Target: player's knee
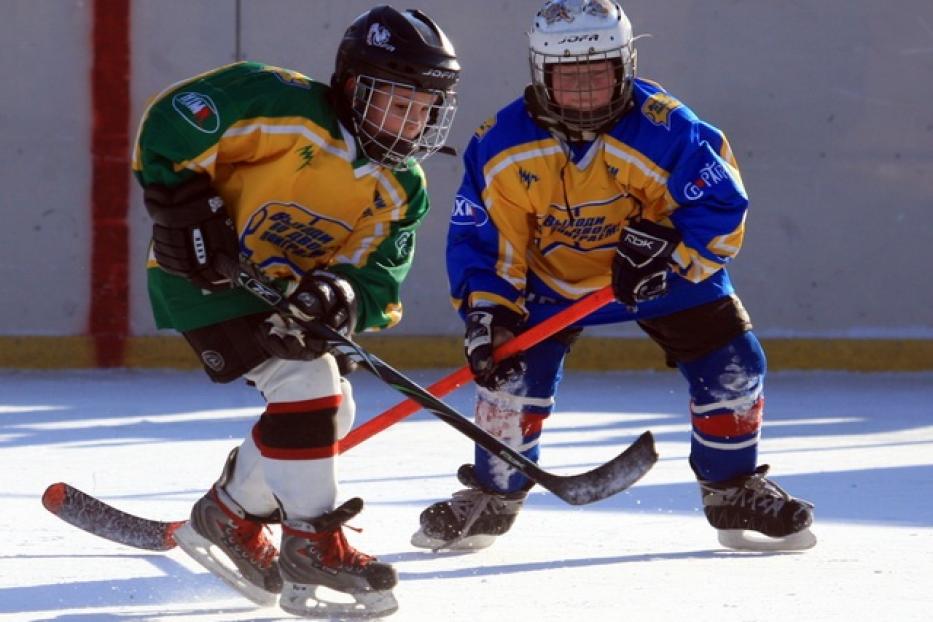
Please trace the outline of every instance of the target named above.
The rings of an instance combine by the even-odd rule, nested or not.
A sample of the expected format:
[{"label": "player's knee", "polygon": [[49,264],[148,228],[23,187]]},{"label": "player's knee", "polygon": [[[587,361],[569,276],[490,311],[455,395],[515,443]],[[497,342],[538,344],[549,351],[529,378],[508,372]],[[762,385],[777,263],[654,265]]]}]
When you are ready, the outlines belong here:
[{"label": "player's knee", "polygon": [[336,432],[338,440],[344,438],[352,427],[355,419],[355,401],[353,397],[352,387],[347,379],[340,377],[340,386],[342,398],[336,414]]},{"label": "player's knee", "polygon": [[639,326],[665,351],[668,366],[673,367],[698,360],[727,345],[742,334],[750,332],[752,327],[750,318],[738,297],[732,295],[661,317],[638,321]]}]

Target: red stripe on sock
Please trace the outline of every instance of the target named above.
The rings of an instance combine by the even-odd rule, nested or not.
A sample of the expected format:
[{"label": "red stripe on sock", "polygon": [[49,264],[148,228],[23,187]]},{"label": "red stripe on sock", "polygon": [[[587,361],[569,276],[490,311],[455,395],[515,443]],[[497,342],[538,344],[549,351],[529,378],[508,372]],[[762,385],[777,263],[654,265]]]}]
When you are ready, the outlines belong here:
[{"label": "red stripe on sock", "polygon": [[129,0],[94,0],[93,7],[91,90],[92,127],[91,144],[92,175],[91,192],[92,232],[90,312],[88,329],[95,346],[96,364],[101,367],[123,366],[129,324],[128,273],[128,214],[130,171],[130,15]]},{"label": "red stripe on sock", "polygon": [[760,429],[762,421],[763,405],[763,398],[759,398],[749,411],[741,413],[735,412],[729,412],[714,414],[693,414],[692,419],[693,427],[703,435],[724,438],[743,436],[755,433]]},{"label": "red stripe on sock", "polygon": [[268,403],[264,414],[273,415],[278,414],[310,412],[335,408],[338,408],[342,400],[343,395],[335,395],[309,400],[290,402],[284,402]]}]

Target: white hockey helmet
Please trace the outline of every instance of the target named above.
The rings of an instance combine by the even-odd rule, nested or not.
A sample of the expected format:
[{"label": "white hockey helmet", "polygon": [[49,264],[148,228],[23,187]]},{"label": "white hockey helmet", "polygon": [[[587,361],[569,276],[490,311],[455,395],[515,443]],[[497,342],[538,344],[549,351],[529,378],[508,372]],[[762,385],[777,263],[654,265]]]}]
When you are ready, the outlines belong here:
[{"label": "white hockey helmet", "polygon": [[[570,136],[589,138],[618,119],[630,107],[636,67],[636,53],[631,23],[618,3],[611,0],[548,0],[536,16],[529,34],[532,87],[537,104]],[[551,82],[551,75],[556,64],[567,64],[582,67],[587,64],[610,60],[614,71],[615,84],[609,103],[595,108],[579,109],[559,106],[555,100]],[[579,93],[581,101],[594,101],[593,93]]]}]

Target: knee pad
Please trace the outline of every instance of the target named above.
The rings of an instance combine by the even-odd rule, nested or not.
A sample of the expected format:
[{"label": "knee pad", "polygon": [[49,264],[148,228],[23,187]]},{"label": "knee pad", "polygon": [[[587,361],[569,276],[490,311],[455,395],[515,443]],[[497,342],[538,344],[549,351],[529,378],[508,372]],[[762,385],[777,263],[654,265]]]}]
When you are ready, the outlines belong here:
[{"label": "knee pad", "polygon": [[660,317],[637,321],[640,327],[665,353],[667,365],[673,368],[679,364],[698,360],[725,346],[737,337],[752,329],[750,317],[738,297],[733,295]]}]

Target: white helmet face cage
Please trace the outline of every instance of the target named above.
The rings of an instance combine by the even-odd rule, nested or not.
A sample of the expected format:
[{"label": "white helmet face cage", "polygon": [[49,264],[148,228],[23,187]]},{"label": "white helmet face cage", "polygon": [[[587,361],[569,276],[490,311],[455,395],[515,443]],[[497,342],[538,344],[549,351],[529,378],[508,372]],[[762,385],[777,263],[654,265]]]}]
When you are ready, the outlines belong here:
[{"label": "white helmet face cage", "polygon": [[[410,159],[420,161],[439,150],[446,142],[457,107],[457,98],[453,91],[417,89],[410,85],[365,75],[358,75],[352,101],[353,116],[360,145],[365,155],[374,162],[395,170],[407,170]],[[416,94],[427,94],[432,97],[427,107],[415,98]]]},{"label": "white helmet face cage", "polygon": [[[631,24],[619,5],[609,0],[549,0],[538,13],[529,36],[532,81],[541,105],[565,127],[578,132],[596,131],[618,118],[629,106],[635,73],[636,55]],[[553,74],[560,71],[562,100],[573,103],[563,106],[555,100]],[[600,75],[595,66],[605,67],[607,73]],[[607,78],[611,81],[607,95]]]}]

